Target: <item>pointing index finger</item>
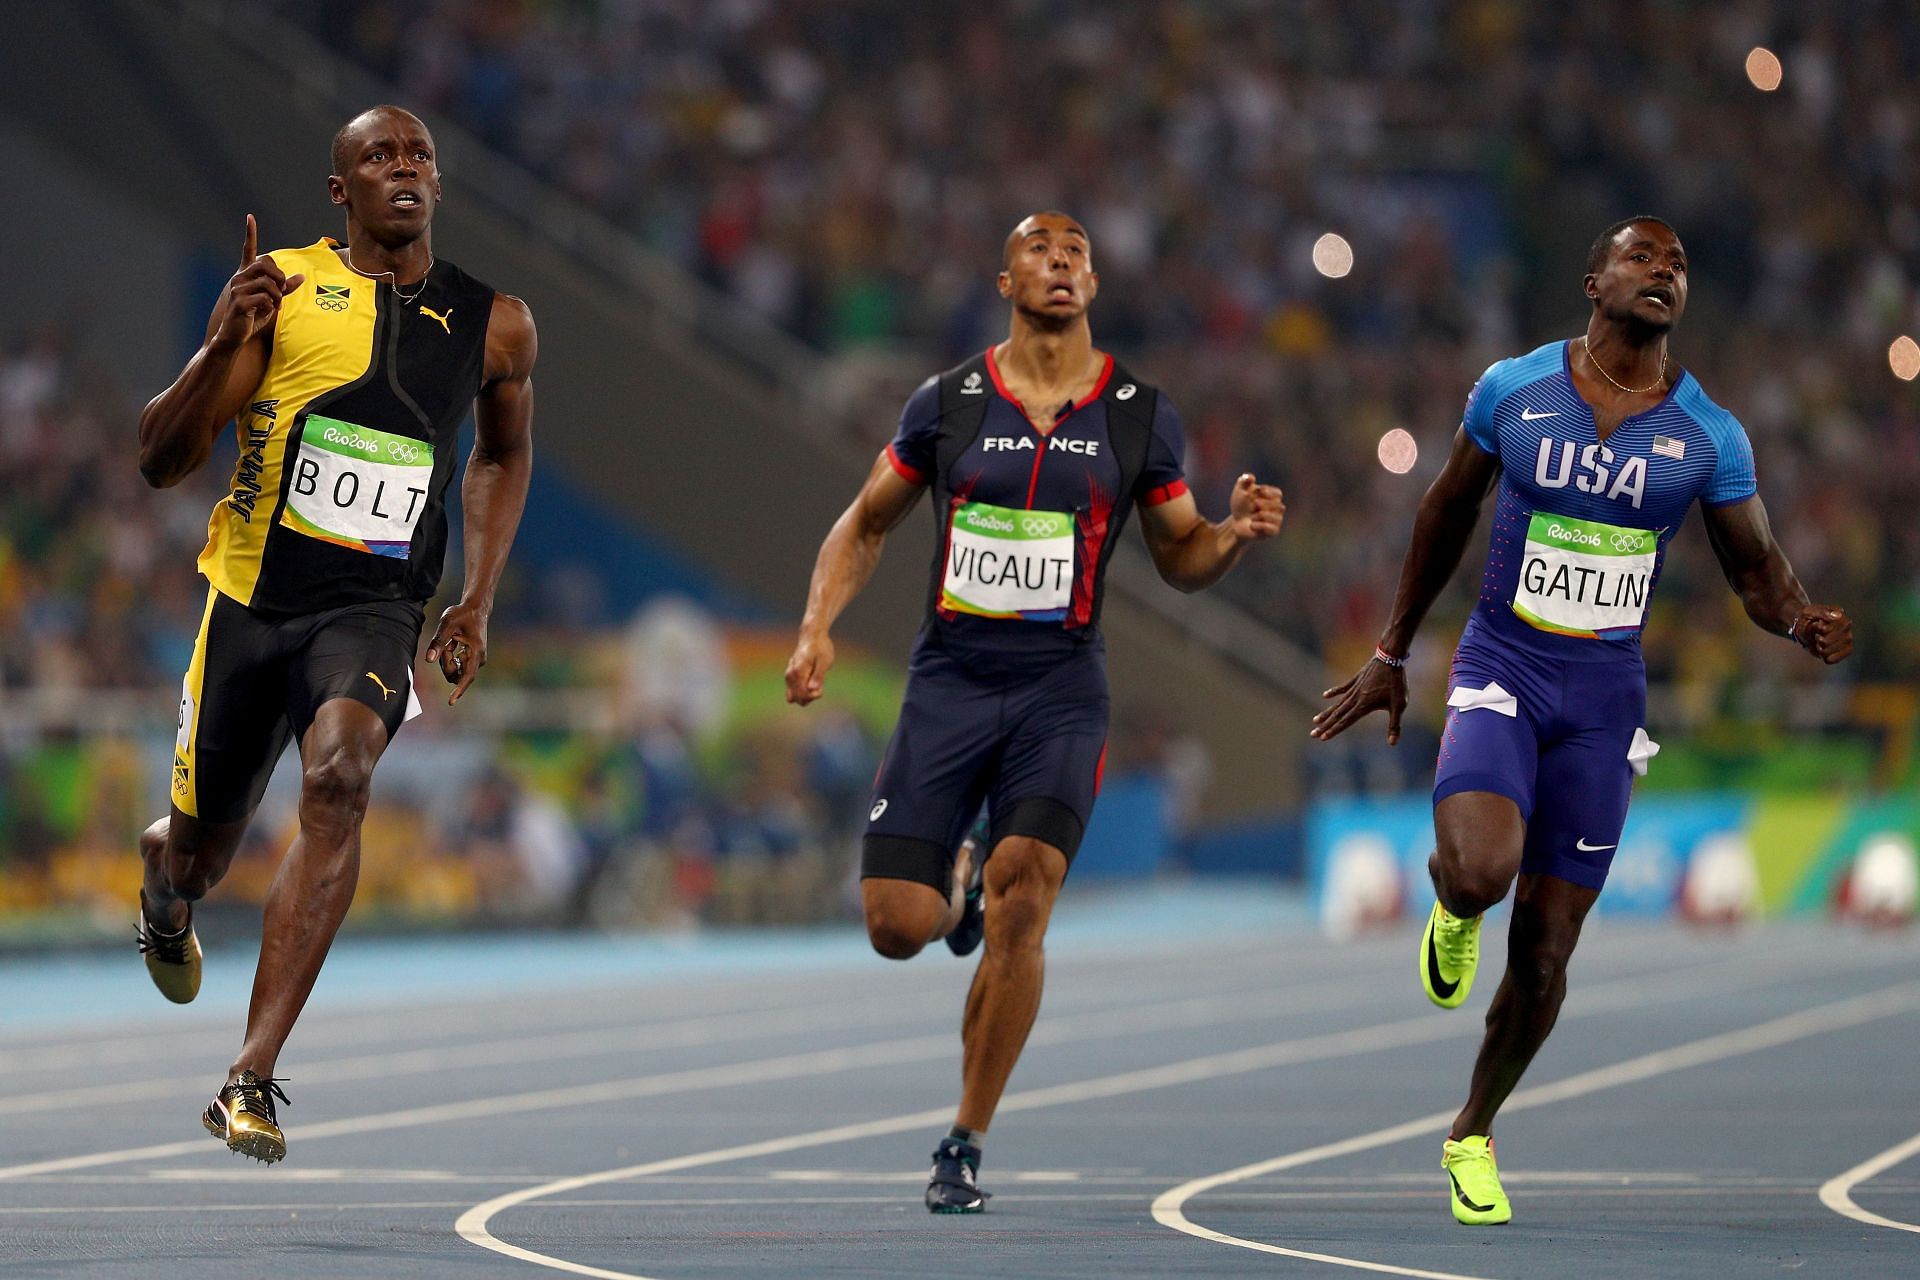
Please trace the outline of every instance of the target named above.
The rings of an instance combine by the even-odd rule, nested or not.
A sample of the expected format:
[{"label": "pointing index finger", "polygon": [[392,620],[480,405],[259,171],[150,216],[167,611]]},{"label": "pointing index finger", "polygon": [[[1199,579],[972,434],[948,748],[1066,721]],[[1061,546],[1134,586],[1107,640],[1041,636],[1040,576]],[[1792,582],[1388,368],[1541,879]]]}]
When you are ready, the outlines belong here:
[{"label": "pointing index finger", "polygon": [[257,226],[255,216],[251,213],[246,215],[242,257],[240,265],[243,268],[252,263],[257,256]]}]

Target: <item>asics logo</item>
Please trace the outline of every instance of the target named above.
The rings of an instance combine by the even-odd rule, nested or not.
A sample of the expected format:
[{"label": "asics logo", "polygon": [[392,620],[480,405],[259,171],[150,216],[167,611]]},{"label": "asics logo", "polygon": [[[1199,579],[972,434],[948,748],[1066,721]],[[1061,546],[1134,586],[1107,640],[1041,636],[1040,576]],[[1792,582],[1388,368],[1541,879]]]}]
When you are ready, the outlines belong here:
[{"label": "asics logo", "polygon": [[887,808],[889,803],[887,799],[883,798],[875,803],[871,809],[869,815],[870,821],[876,821],[883,815]]},{"label": "asics logo", "polygon": [[1523,421],[1530,422],[1559,415],[1559,411],[1535,412],[1530,409],[1523,408],[1521,415]]},{"label": "asics logo", "polygon": [[1591,852],[1604,851],[1616,848],[1617,844],[1594,845],[1587,843],[1583,837],[1576,841],[1576,850],[1583,852]]},{"label": "asics logo", "polygon": [[1136,394],[1138,388],[1133,384],[1129,383],[1122,386],[1115,393],[1115,399],[1123,401],[1128,400]]},{"label": "asics logo", "polygon": [[1616,532],[1610,536],[1611,545],[1615,551],[1624,552],[1638,552],[1644,544],[1645,539],[1644,535],[1623,533]]},{"label": "asics logo", "polygon": [[981,375],[977,370],[968,375],[961,385],[960,392],[964,395],[978,395],[984,392]]},{"label": "asics logo", "polygon": [[418,312],[440,324],[444,332],[450,334],[450,325],[451,307],[444,313],[437,312],[425,305],[421,305]]}]

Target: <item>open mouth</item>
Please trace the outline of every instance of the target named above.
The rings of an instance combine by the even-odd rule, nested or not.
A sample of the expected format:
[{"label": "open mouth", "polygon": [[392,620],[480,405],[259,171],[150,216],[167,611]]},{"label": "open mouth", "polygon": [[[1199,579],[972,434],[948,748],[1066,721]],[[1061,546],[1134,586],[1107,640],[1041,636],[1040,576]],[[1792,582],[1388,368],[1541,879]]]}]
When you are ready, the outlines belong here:
[{"label": "open mouth", "polygon": [[422,202],[418,193],[410,190],[401,190],[390,197],[390,204],[403,208],[416,208],[421,206]]},{"label": "open mouth", "polygon": [[1064,284],[1056,284],[1049,289],[1048,296],[1048,301],[1061,301],[1070,302],[1074,300],[1074,291],[1071,286]]},{"label": "open mouth", "polygon": [[1658,303],[1668,309],[1672,308],[1674,299],[1671,290],[1664,287],[1655,287],[1642,291],[1641,297]]}]

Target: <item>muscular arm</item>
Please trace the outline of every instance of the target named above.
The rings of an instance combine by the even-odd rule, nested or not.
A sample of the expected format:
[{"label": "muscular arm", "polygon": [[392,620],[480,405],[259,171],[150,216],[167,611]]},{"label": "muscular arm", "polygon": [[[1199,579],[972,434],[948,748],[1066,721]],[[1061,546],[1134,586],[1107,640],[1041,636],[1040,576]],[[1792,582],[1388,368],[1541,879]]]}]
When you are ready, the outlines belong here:
[{"label": "muscular arm", "polygon": [[265,374],[273,329],[281,299],[299,287],[305,276],[286,277],[270,256],[257,255],[257,225],[248,214],[240,268],[223,289],[211,313],[203,343],[171,386],[147,404],[139,420],[140,472],[153,488],[171,487],[206,463],[217,431],[243,409]]},{"label": "muscular arm", "polygon": [[1203,519],[1190,492],[1141,511],[1142,532],[1156,568],[1165,582],[1186,593],[1201,590],[1220,580],[1235,565],[1250,542],[1278,534],[1286,511],[1280,489],[1258,483],[1247,473],[1237,480],[1227,517],[1216,523]]},{"label": "muscular arm", "polygon": [[[1448,461],[1421,501],[1389,620],[1378,644],[1383,652],[1398,657],[1406,654],[1429,609],[1455,571],[1476,525],[1481,506],[1499,476],[1499,458],[1479,447],[1462,428],[1456,434]],[[1323,740],[1332,738],[1374,710],[1388,711],[1387,742],[1397,744],[1407,693],[1403,669],[1371,659],[1357,675],[1323,694],[1333,703],[1314,717],[1310,735]]]},{"label": "muscular arm", "polygon": [[476,436],[462,485],[464,570],[461,599],[445,611],[426,652],[427,661],[438,661],[447,680],[455,685],[448,704],[457,703],[487,660],[487,627],[498,584],[524,508],[532,467],[533,368],[537,354],[537,335],[530,311],[519,298],[496,294],[489,320],[483,388],[475,401]]},{"label": "muscular arm", "polygon": [[1479,447],[1463,429],[1457,431],[1448,461],[1420,503],[1388,624],[1379,643],[1384,651],[1397,657],[1405,654],[1431,606],[1454,573],[1477,524],[1480,508],[1500,474],[1498,458]]},{"label": "muscular arm", "polygon": [[1811,605],[1788,560],[1773,538],[1765,506],[1757,495],[1745,501],[1724,506],[1703,506],[1702,513],[1709,541],[1729,583],[1756,625],[1775,634],[1791,636],[1795,641],[1828,664],[1838,663],[1852,651],[1852,625],[1842,609]]},{"label": "muscular arm", "polygon": [[859,493],[830,529],[818,552],[796,648],[786,670],[787,701],[803,706],[819,698],[835,656],[830,634],[831,626],[869,580],[879,560],[887,534],[905,517],[926,489],[903,478],[883,453],[876,461]]}]

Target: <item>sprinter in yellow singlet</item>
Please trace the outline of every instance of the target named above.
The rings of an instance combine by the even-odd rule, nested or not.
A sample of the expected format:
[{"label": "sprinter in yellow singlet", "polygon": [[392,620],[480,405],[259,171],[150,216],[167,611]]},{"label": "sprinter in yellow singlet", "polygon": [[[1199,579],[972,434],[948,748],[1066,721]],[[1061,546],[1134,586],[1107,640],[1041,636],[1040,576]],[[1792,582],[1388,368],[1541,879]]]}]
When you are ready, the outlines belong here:
[{"label": "sprinter in yellow singlet", "polygon": [[426,602],[438,591],[447,539],[445,491],[455,468],[458,426],[472,408],[477,430],[462,488],[465,568],[461,599],[444,612],[426,650],[461,699],[487,658],[487,619],[529,487],[535,330],[529,308],[432,255],[429,227],[442,190],[432,137],[418,118],[388,105],[359,114],[334,136],[328,192],[346,212],[347,237],[259,255],[255,219],[248,215],[241,264],[215,304],[201,349],[140,417],[140,471],[154,487],[169,487],[205,464],[219,430],[233,420],[241,450],[228,493],[215,507],[199,567],[211,586],[182,693],[172,765],[171,811],[141,836],[144,877],[137,939],[156,987],[178,1004],[198,994],[202,961],[191,908],[224,875],[284,746],[296,740],[302,767],[298,833],[271,884],[244,1043],[202,1122],[232,1150],[271,1163],[287,1153],[275,1106],[277,1060],[353,897],[371,772],[392,736],[419,709],[411,678]]}]

